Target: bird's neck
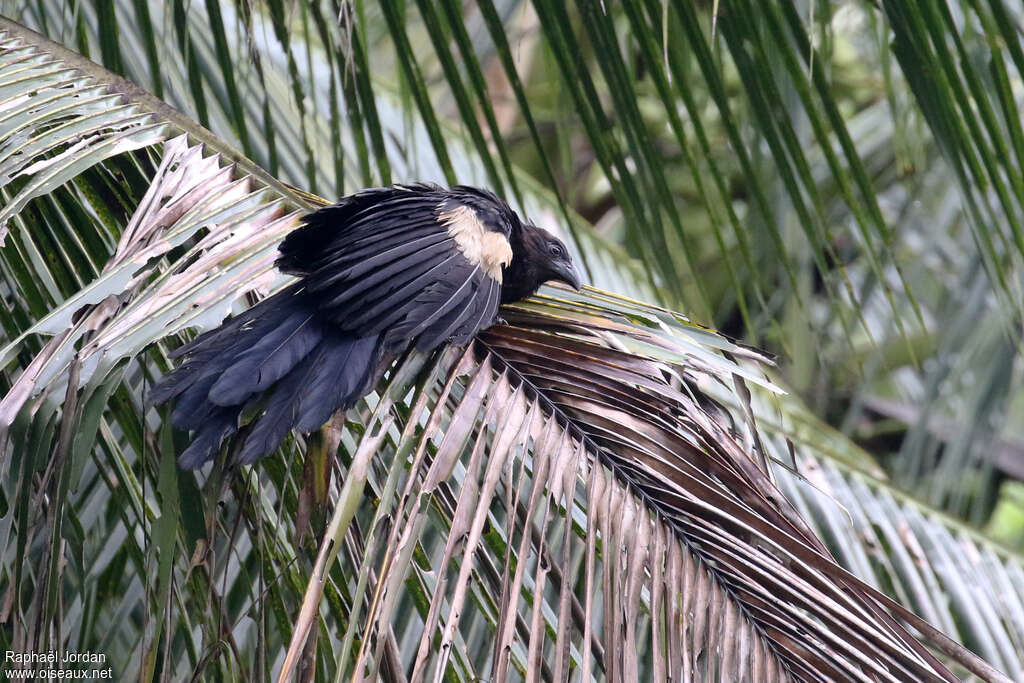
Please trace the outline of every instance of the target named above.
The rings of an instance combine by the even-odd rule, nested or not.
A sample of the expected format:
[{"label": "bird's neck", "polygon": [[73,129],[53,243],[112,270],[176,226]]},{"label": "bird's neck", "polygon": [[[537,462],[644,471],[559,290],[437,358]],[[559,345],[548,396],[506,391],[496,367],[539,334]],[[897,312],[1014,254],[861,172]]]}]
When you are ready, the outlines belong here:
[{"label": "bird's neck", "polygon": [[517,235],[513,234],[511,241],[513,256],[509,265],[503,269],[501,303],[506,304],[522,300],[534,294],[546,279],[539,271],[534,259],[530,258],[527,247]]}]

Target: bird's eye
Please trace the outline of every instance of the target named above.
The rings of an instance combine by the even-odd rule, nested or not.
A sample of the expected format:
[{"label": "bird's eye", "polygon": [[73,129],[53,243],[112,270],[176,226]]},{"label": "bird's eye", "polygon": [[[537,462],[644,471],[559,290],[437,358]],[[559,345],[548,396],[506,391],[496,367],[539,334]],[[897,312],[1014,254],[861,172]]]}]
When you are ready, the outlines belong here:
[{"label": "bird's eye", "polygon": [[549,252],[551,256],[558,258],[564,256],[564,250],[560,245],[556,243],[549,244]]}]

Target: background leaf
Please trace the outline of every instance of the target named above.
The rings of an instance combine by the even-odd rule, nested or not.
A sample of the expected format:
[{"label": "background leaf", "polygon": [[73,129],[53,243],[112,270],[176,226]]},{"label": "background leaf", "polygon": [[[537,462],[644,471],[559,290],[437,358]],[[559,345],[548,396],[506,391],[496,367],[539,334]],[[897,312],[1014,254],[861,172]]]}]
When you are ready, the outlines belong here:
[{"label": "background leaf", "polygon": [[[142,402],[146,375],[167,366],[159,349],[143,364],[125,361],[166,325],[213,325],[228,309],[234,284],[190,294],[152,309],[102,298],[143,284],[130,261],[156,252],[197,276],[207,263],[248,282],[244,262],[209,260],[189,271],[187,253],[208,237],[204,220],[227,226],[285,216],[315,201],[273,179],[329,196],[372,183],[453,176],[459,181],[494,186],[535,219],[567,228],[595,286],[671,307],[778,353],[780,366],[768,381],[796,393],[779,399],[755,391],[751,406],[781,487],[845,566],[963,641],[1012,677],[1021,677],[1020,557],[990,539],[1020,544],[1011,478],[1019,478],[1016,267],[1019,251],[1020,59],[1017,6],[991,3],[815,3],[811,7],[720,1],[713,10],[682,2],[629,4],[481,2],[466,7],[408,4],[389,19],[374,3],[95,3],[7,2],[2,12],[102,62],[182,109],[184,118],[115,80],[113,90],[190,134],[285,202],[221,176],[210,192],[211,212],[184,221],[179,243],[117,250],[134,242],[126,230],[167,155],[166,144],[112,157],[35,197],[13,218],[0,261],[4,276],[5,394],[46,344],[53,358],[46,397],[26,396],[35,418],[12,420],[11,434],[25,445],[5,460],[5,614],[26,613],[10,586],[57,585],[48,572],[58,545],[39,555],[25,533],[38,492],[59,481],[35,454],[59,437],[62,376],[75,349],[49,337],[72,321],[83,344],[98,341],[75,311],[88,302],[93,321],[125,320],[120,345],[81,368],[94,383],[81,398],[83,431],[74,444],[63,536],[73,559],[61,577],[79,598],[61,615],[82,642],[99,643],[132,675],[136,651],[158,652],[142,633],[168,613],[141,577],[156,557],[144,542],[157,508],[158,461],[148,462],[162,418]],[[166,670],[217,668],[221,676],[270,675],[273,656],[289,638],[311,561],[290,525],[306,480],[294,461],[282,458],[264,468],[270,481],[184,478],[178,487],[204,491],[206,536],[199,538],[195,518],[179,527],[173,614],[180,620]],[[434,555],[416,548],[407,566],[424,572],[407,582],[381,662],[396,661],[402,630],[429,617],[431,559],[444,555],[441,540]],[[538,625],[562,612],[560,599],[515,623],[514,661],[526,661]],[[463,656],[495,620],[464,616],[452,672],[492,665]],[[323,597],[332,617],[345,624],[353,589],[336,568]],[[632,325],[677,325],[666,311],[605,300]],[[714,335],[683,325],[700,355],[684,354],[685,365],[719,358]],[[710,382],[699,389],[728,407],[743,432],[743,398]],[[250,243],[255,266],[288,224],[271,222],[266,243]],[[352,540],[341,551],[349,566],[366,567],[367,548]],[[342,669],[322,639],[316,665],[325,676]],[[485,533],[485,544],[501,567],[509,543]],[[344,429],[340,469],[349,467],[357,436]],[[390,474],[370,472],[370,490],[385,495]],[[189,298],[203,302],[208,317],[189,319]],[[128,335],[149,310],[166,315]],[[235,625],[225,645],[209,648],[227,623]],[[3,189],[5,202],[25,189],[17,179]],[[735,613],[710,612],[722,629]],[[143,628],[116,630],[127,615]],[[190,117],[210,127],[215,136],[186,123]],[[253,280],[259,294],[277,283]],[[443,538],[453,512],[436,526]],[[654,355],[634,340],[630,352]],[[237,192],[224,206],[213,195]],[[595,324],[592,310],[574,324]],[[324,625],[320,638],[342,638]]]}]

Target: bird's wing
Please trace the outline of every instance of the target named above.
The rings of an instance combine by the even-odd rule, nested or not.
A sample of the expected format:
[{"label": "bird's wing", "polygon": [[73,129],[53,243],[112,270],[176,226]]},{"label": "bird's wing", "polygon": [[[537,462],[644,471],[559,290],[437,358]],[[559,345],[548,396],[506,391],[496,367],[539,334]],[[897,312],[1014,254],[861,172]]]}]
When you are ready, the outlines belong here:
[{"label": "bird's wing", "polygon": [[506,224],[481,213],[479,201],[466,202],[431,185],[372,189],[349,197],[339,205],[327,207],[305,217],[305,225],[287,237],[280,247],[279,268],[302,277],[305,289],[315,299],[319,312],[341,329],[361,334],[382,334],[386,350],[402,350],[414,339],[419,350],[429,350],[444,342],[464,343],[494,320],[500,300],[502,268],[512,259]]}]

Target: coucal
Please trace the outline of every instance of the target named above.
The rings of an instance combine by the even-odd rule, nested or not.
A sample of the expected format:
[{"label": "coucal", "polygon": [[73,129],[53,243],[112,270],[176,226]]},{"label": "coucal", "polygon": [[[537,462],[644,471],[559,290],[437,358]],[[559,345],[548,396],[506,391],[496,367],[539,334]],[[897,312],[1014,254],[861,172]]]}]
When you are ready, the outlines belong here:
[{"label": "coucal", "polygon": [[336,411],[347,409],[372,390],[394,359],[411,347],[426,353],[445,343],[462,345],[496,320],[499,305],[530,297],[545,281],[558,280],[579,289],[581,279],[563,243],[543,229],[522,221],[510,207],[491,192],[462,185],[447,190],[430,183],[363,190],[303,217],[301,226],[281,241],[276,266],[299,280],[174,352],[182,362],[159,382],[151,395],[156,404],[176,399],[171,421],[176,428],[194,432],[192,442],[179,458],[181,468],[196,469],[219,453],[222,442],[247,422],[250,427],[236,462],[248,465],[276,450],[293,427],[302,433],[319,429]]}]

